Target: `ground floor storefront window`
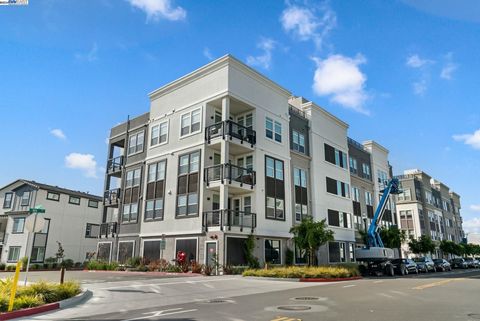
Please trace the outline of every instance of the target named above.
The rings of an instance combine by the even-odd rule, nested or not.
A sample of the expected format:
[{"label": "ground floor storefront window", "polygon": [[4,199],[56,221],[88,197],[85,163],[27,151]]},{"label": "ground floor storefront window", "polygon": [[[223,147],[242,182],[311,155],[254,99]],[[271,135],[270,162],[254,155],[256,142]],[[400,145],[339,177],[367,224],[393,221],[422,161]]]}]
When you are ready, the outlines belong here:
[{"label": "ground floor storefront window", "polygon": [[246,244],[247,238],[227,237],[227,261],[226,259],[228,265],[237,266],[244,266],[248,264],[246,258]]},{"label": "ground floor storefront window", "polygon": [[265,242],[265,261],[266,263],[275,264],[281,264],[281,244],[280,240],[270,240],[266,239]]},{"label": "ground floor storefront window", "polygon": [[134,254],[134,241],[120,241],[118,247],[118,261],[121,265],[126,263],[128,259],[132,258]]},{"label": "ground floor storefront window", "polygon": [[97,258],[98,260],[105,261],[110,261],[111,255],[111,251],[112,243],[110,242],[100,242],[99,244],[98,242]]}]

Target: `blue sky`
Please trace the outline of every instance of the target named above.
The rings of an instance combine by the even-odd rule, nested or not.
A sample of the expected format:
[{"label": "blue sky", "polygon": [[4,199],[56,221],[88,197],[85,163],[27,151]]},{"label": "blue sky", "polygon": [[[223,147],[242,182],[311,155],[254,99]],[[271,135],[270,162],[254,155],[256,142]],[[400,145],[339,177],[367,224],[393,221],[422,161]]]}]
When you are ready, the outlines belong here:
[{"label": "blue sky", "polygon": [[480,232],[480,193],[477,185],[480,180],[480,116],[478,83],[480,43],[480,4],[472,0],[438,0],[434,6],[427,0],[383,1],[247,1],[127,0],[77,1],[34,0],[27,6],[0,6],[0,132],[4,143],[0,157],[0,186],[21,177],[99,194],[103,188],[103,168],[106,163],[106,138],[111,127],[149,109],[147,93],[227,53],[233,54],[297,95],[313,100],[350,124],[349,135],[358,140],[374,139],[387,147],[396,174],[408,168],[420,168],[448,185],[462,196],[463,213],[466,230]]}]

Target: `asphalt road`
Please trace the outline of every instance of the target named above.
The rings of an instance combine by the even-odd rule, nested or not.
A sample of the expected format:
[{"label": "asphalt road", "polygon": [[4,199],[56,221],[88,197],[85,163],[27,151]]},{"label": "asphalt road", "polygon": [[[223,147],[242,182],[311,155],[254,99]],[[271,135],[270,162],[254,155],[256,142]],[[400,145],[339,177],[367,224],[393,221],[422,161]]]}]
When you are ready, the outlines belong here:
[{"label": "asphalt road", "polygon": [[93,290],[95,296],[84,304],[68,309],[23,320],[168,320],[187,321],[191,320],[226,321],[295,321],[299,320],[346,321],[402,321],[407,320],[436,321],[471,321],[480,320],[480,270],[466,270],[441,273],[432,273],[393,278],[383,277],[344,282],[328,283],[303,283],[242,278],[237,276],[176,278],[172,279],[151,279],[134,278],[102,282],[88,283],[84,285]]}]

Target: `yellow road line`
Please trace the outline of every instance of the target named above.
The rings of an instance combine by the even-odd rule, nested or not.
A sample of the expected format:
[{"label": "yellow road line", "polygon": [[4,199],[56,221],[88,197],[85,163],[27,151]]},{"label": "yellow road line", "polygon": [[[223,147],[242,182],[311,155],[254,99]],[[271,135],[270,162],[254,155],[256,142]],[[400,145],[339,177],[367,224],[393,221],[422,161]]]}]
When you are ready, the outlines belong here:
[{"label": "yellow road line", "polygon": [[287,317],[283,317],[279,316],[275,319],[271,320],[272,321],[303,321],[300,319],[293,318]]},{"label": "yellow road line", "polygon": [[424,289],[442,285],[455,281],[459,281],[466,280],[463,278],[455,278],[453,279],[448,279],[431,283],[426,284],[411,288],[417,290],[422,290]]}]

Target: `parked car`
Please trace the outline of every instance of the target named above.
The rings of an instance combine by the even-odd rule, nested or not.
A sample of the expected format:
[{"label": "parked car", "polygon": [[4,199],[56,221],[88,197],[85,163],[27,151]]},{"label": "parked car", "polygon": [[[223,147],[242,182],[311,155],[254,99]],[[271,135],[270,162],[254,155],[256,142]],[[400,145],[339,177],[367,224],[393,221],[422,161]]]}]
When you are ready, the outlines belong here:
[{"label": "parked car", "polygon": [[451,271],[452,269],[451,265],[447,260],[443,259],[434,259],[433,261],[435,265],[436,271],[440,271],[444,272],[447,271]]},{"label": "parked car", "polygon": [[456,268],[467,269],[468,267],[468,263],[462,258],[455,258],[450,261],[452,268]]},{"label": "parked car", "polygon": [[405,275],[410,273],[414,273],[418,274],[419,272],[417,266],[417,265],[413,260],[409,259],[395,259],[391,261],[391,262],[394,268],[395,272],[401,275]]},{"label": "parked car", "polygon": [[426,273],[431,271],[434,272],[436,271],[434,262],[433,262],[431,258],[427,257],[420,257],[418,258],[414,258],[414,260],[418,267],[418,270]]},{"label": "parked car", "polygon": [[471,258],[466,258],[465,261],[467,263],[469,268],[478,268],[480,267],[480,263],[477,259]]}]

